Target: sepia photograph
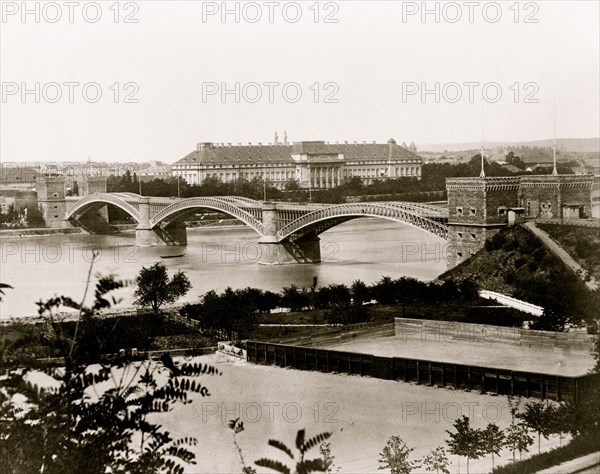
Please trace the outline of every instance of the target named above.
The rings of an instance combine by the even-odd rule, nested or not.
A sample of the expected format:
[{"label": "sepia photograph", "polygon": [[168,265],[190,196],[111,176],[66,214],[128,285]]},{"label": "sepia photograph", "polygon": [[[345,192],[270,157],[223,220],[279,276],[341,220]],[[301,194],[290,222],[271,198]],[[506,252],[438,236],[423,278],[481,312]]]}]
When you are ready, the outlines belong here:
[{"label": "sepia photograph", "polygon": [[600,0],[403,1],[399,0],[202,1],[194,0],[0,1],[0,474],[430,474],[600,474]]}]

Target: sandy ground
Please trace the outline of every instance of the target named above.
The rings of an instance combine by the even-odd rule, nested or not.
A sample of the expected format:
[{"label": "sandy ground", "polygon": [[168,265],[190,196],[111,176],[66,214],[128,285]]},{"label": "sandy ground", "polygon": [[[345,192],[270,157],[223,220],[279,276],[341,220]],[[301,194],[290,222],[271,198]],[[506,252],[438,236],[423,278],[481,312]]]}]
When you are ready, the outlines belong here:
[{"label": "sandy ground", "polygon": [[[220,473],[241,472],[240,458],[233,443],[232,431],[227,427],[228,420],[240,417],[246,430],[237,436],[247,465],[264,456],[290,463],[289,459],[267,444],[268,438],[277,438],[293,448],[297,429],[305,428],[309,437],[328,430],[333,433],[330,440],[336,465],[341,466],[341,473],[358,473],[377,472],[379,454],[390,436],[399,435],[414,449],[413,456],[420,458],[436,447],[444,445],[455,418],[463,414],[470,416],[475,427],[482,428],[489,422],[494,422],[504,429],[511,420],[506,397],[485,395],[474,392],[456,391],[364,377],[302,371],[250,364],[244,361],[224,362],[214,355],[193,359],[215,365],[223,372],[223,376],[201,378],[210,390],[211,396],[203,398],[197,393],[192,396],[193,403],[177,406],[172,413],[157,415],[156,419],[176,437],[193,436],[198,439],[197,464],[186,469],[188,473]],[[489,472],[492,458],[471,462],[471,473]],[[513,455],[505,450],[496,462],[507,462]],[[542,447],[556,446],[560,441],[556,438],[549,441],[542,440]],[[457,456],[448,456],[453,464],[451,472],[458,472]],[[460,460],[460,472],[466,472],[465,459]],[[311,453],[315,458],[319,454],[316,448]]]},{"label": "sandy ground", "polygon": [[518,370],[558,375],[571,376],[584,375],[595,366],[595,361],[592,356],[558,349],[551,350],[496,343],[457,342],[448,340],[405,340],[397,335],[385,338],[369,339],[327,346],[323,348],[357,352],[390,357],[394,356],[472,365],[513,370]]}]

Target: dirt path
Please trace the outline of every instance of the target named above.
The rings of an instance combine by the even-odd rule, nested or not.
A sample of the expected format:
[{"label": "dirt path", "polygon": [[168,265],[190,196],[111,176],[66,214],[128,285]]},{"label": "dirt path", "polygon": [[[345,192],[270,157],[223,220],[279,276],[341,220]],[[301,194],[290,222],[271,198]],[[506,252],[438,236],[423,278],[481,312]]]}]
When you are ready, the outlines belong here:
[{"label": "dirt path", "polygon": [[[534,221],[529,221],[523,225],[541,240],[548,249],[563,261],[565,265],[575,273],[579,275],[586,273],[582,266],[577,262],[555,241],[545,232],[537,227]],[[592,291],[598,288],[598,282],[591,276],[589,281],[585,281],[586,286]]]}]

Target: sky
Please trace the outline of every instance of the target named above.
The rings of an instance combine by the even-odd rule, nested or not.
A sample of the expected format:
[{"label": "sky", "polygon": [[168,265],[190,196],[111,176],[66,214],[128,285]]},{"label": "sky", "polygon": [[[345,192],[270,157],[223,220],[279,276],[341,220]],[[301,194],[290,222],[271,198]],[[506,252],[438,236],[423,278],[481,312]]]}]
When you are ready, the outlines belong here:
[{"label": "sky", "polygon": [[471,2],[336,1],[258,2],[143,1],[129,2],[1,2],[0,41],[0,158],[3,163],[30,161],[81,161],[136,162],[154,160],[172,163],[196,148],[198,142],[229,143],[269,143],[286,131],[290,141],[314,140],[339,141],[415,142],[420,150],[424,144],[487,141],[525,141],[552,138],[555,124],[558,138],[587,138],[600,136],[599,60],[600,56],[599,1]]}]

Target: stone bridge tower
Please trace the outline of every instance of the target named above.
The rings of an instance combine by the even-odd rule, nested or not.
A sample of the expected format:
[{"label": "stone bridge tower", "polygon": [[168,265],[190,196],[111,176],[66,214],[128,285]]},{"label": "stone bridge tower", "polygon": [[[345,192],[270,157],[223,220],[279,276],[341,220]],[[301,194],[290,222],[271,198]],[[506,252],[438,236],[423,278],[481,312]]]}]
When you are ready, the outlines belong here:
[{"label": "stone bridge tower", "polygon": [[519,177],[474,177],[472,178],[450,178],[446,180],[449,216],[448,223],[449,228],[447,258],[448,268],[452,268],[473,255],[483,247],[486,239],[491,237],[508,224],[508,211],[512,208],[516,208],[519,203]]},{"label": "stone bridge tower", "polygon": [[482,248],[486,240],[510,223],[509,219],[516,215],[529,219],[544,221],[553,220],[564,224],[570,219],[585,219],[591,217],[591,191],[593,183],[593,175],[523,175],[525,176],[505,177],[452,178],[445,180],[448,194],[449,226],[447,255],[449,268],[456,266]]},{"label": "stone bridge tower", "polygon": [[83,196],[87,196],[91,194],[98,193],[107,193],[107,177],[87,177],[83,183],[82,189],[83,191]]},{"label": "stone bridge tower", "polygon": [[44,177],[36,179],[36,187],[38,204],[41,208],[47,226],[51,228],[63,228],[70,227],[69,222],[65,219],[66,211],[65,188],[65,178],[60,175],[55,177]]}]

